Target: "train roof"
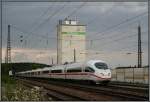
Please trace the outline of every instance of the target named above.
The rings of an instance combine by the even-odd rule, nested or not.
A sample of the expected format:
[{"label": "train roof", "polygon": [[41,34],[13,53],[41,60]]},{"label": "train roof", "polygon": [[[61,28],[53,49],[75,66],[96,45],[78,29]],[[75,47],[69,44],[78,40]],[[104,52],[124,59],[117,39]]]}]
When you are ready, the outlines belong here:
[{"label": "train roof", "polygon": [[41,71],[50,70],[52,68],[50,67],[46,67],[42,69],[38,69]]},{"label": "train roof", "polygon": [[105,61],[99,60],[90,60],[82,62],[71,63],[63,65],[58,65],[50,67],[40,68],[32,70],[20,72],[17,73],[21,73],[32,72],[42,71],[49,70],[55,70],[62,69],[67,66],[67,70],[68,68],[71,69],[69,68],[79,67],[85,64],[86,64],[90,65],[88,64],[92,65],[97,62],[100,62],[105,63]]},{"label": "train roof", "polygon": [[99,60],[90,60],[86,62],[92,64],[94,63],[99,62],[105,63],[105,61]]}]

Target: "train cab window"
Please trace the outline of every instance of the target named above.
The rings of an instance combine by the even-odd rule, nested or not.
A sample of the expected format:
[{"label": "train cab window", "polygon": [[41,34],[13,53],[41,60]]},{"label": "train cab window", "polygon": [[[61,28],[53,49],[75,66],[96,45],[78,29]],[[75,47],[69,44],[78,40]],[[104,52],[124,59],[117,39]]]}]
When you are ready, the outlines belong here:
[{"label": "train cab window", "polygon": [[96,68],[101,69],[108,69],[108,68],[107,64],[98,62],[99,63],[95,63]]},{"label": "train cab window", "polygon": [[43,74],[45,74],[49,73],[49,71],[43,71]]},{"label": "train cab window", "polygon": [[63,71],[61,70],[52,70],[51,73],[61,73]]},{"label": "train cab window", "polygon": [[85,70],[85,72],[93,72],[94,74],[95,70],[94,69],[90,67],[86,67]]},{"label": "train cab window", "polygon": [[82,72],[81,68],[77,68],[75,69],[68,69],[67,72]]}]

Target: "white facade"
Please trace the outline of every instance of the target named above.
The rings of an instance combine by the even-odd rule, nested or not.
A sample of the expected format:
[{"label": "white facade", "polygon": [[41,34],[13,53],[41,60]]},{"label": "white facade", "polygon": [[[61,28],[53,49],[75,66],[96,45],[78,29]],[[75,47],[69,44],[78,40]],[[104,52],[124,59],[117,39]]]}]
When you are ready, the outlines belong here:
[{"label": "white facade", "polygon": [[58,36],[57,42],[58,40],[58,54],[57,52],[58,56],[58,64],[64,64],[66,62],[74,62],[74,61],[78,62],[85,61],[85,57],[86,57],[84,53],[85,53],[86,49],[85,44],[86,46],[86,32],[85,25],[81,25],[77,24],[77,21],[73,21],[69,20],[70,21],[59,22],[58,28],[57,29],[58,33],[57,38]]}]

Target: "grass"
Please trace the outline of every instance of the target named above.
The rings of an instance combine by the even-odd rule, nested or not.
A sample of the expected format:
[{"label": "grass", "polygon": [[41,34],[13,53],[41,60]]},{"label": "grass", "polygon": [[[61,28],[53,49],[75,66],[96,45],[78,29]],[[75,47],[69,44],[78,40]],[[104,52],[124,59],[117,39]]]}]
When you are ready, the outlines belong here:
[{"label": "grass", "polygon": [[3,87],[2,90],[2,101],[45,101],[52,100],[51,98],[47,98],[49,97],[45,94],[43,94],[43,89],[41,88],[28,88],[22,85],[21,82],[17,81],[16,82],[15,84],[3,84],[6,85],[1,87]]},{"label": "grass", "polygon": [[38,68],[42,68],[47,66],[48,67],[49,65],[34,63],[3,63],[1,64],[2,68],[1,73],[2,86],[1,97],[3,101],[32,101],[51,100],[46,97],[46,95],[43,96],[42,90],[41,92],[39,89],[32,88],[30,89],[23,86],[20,82],[16,81],[13,77],[9,77],[8,72],[9,74],[9,70],[13,70],[11,69],[13,68],[15,72],[21,71],[34,69]]}]

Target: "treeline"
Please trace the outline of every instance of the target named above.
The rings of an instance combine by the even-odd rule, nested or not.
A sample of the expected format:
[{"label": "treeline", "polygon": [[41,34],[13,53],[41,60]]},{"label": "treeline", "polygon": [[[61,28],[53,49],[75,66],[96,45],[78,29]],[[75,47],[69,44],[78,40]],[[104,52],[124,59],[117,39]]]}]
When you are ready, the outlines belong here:
[{"label": "treeline", "polygon": [[11,71],[12,69],[16,72],[24,71],[34,69],[48,67],[50,67],[50,65],[35,63],[2,63],[1,66],[1,74],[4,75],[8,75],[10,69]]},{"label": "treeline", "polygon": [[4,86],[12,84],[15,84],[15,80],[12,78],[7,75],[9,75],[9,71],[13,69],[15,72],[25,71],[28,70],[35,69],[39,68],[50,67],[50,65],[41,64],[37,63],[11,63],[5,64],[7,63],[2,63],[1,66],[1,77],[2,85]]}]

